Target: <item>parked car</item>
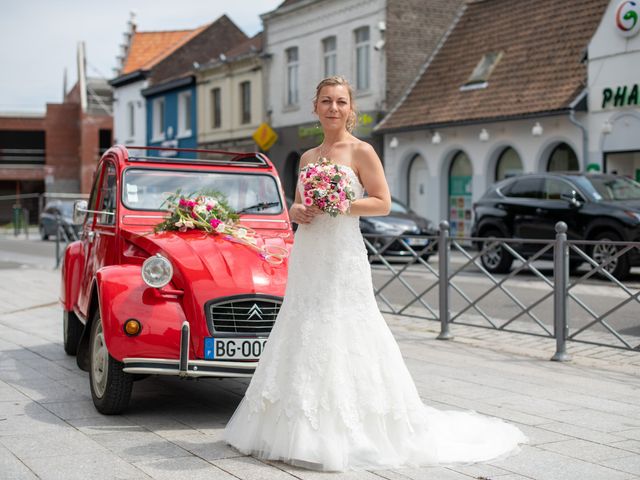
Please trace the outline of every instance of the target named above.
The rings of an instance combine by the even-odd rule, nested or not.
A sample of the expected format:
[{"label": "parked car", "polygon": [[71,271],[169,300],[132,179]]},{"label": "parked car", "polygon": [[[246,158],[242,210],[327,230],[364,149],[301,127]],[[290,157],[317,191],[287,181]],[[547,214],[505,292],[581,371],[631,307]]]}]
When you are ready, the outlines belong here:
[{"label": "parked car", "polygon": [[[628,178],[610,174],[558,173],[543,173],[518,176],[504,180],[492,186],[474,206],[474,223],[472,229],[472,237],[499,237],[520,239],[554,239],[556,222],[563,221],[568,225],[567,236],[569,240],[596,240],[604,243],[586,248],[589,255],[600,264],[608,261],[620,250],[620,246],[607,244],[606,241],[640,241],[640,184]],[[490,272],[499,273],[509,272],[514,257],[500,246],[481,256],[482,265]],[[609,262],[605,267],[608,272],[621,279],[627,276],[631,266],[640,265],[640,251],[633,249],[628,253]],[[526,258],[538,252],[541,245],[522,242],[512,246]],[[570,268],[577,268],[583,261],[573,251],[570,258]],[[552,251],[542,258],[551,259]],[[482,248],[485,242],[481,242],[477,245]]]},{"label": "parked car", "polygon": [[287,278],[287,262],[275,265],[266,261],[253,249],[224,237],[197,230],[154,232],[154,227],[168,216],[166,197],[179,190],[185,193],[216,191],[225,195],[231,207],[240,214],[240,223],[256,231],[264,243],[289,250],[293,237],[276,169],[266,156],[258,153],[210,152],[194,159],[148,156],[144,150],[114,146],[104,154],[97,167],[89,200],[76,202],[74,214],[83,217],[81,239],[66,248],[62,272],[62,290],[64,349],[69,354],[77,356],[78,367],[89,372],[91,393],[95,407],[104,415],[123,412],[129,403],[134,380],[150,374],[188,377],[247,377],[252,375],[281,305]]},{"label": "parked car", "polygon": [[74,201],[70,200],[56,200],[48,203],[42,211],[40,215],[38,227],[41,239],[46,240],[51,237],[58,235],[58,224],[62,227],[64,236],[71,240],[77,239],[80,227],[79,225],[75,225],[72,218]]},{"label": "parked car", "polygon": [[[435,237],[439,233],[431,221],[417,214],[399,200],[392,198],[390,213],[386,216],[366,217],[360,217],[360,229],[363,234],[367,234],[369,240],[377,250],[381,249],[391,240],[391,236],[410,235],[417,237],[397,240],[384,249],[382,253],[384,257],[411,258],[413,254],[400,242],[405,242],[416,252],[425,251],[421,256],[426,261],[437,249],[437,240],[433,238],[423,238],[427,236]],[[293,203],[293,199],[287,196],[286,202],[289,209]],[[373,237],[377,233],[381,237]],[[297,224],[292,224],[295,230]]]},{"label": "parked car", "polygon": [[[384,249],[381,254],[385,257],[399,257],[413,258],[413,253],[405,247],[409,246],[418,253],[423,252],[421,256],[424,260],[428,260],[429,256],[437,251],[437,239],[428,237],[437,237],[437,230],[431,221],[417,214],[399,200],[392,198],[390,212],[387,216],[360,217],[360,231],[366,235],[376,250]],[[385,248],[384,247],[392,240],[392,236],[398,236],[405,235],[409,237],[395,240]],[[376,234],[382,235],[379,237],[371,236]]]}]

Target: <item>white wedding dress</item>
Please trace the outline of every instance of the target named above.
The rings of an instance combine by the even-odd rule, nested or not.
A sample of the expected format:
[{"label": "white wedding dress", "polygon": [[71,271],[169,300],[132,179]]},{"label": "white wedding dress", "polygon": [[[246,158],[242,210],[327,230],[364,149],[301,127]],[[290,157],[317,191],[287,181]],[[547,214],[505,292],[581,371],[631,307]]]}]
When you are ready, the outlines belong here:
[{"label": "white wedding dress", "polygon": [[[227,425],[224,434],[226,441],[243,453],[319,470],[340,471],[351,469],[371,469],[484,461],[514,453],[526,438],[517,428],[498,419],[483,416],[474,412],[440,411],[423,404],[394,339],[376,303],[366,249],[359,228],[358,216],[332,217],[323,213],[308,224],[299,225],[289,260],[288,282],[283,303],[257,368],[243,399]],[[363,189],[354,172],[346,167],[357,198],[362,198]]]}]

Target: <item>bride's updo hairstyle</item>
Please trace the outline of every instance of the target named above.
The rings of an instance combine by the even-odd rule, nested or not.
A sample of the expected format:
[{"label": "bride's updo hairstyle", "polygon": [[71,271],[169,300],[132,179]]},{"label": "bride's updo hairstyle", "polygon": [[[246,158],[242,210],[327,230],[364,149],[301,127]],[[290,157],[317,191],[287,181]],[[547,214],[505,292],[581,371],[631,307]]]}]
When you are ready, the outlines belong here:
[{"label": "bride's updo hairstyle", "polygon": [[323,79],[317,86],[315,95],[313,99],[313,103],[314,109],[313,113],[317,113],[317,104],[319,95],[323,87],[328,86],[344,86],[348,91],[351,109],[349,116],[346,123],[346,130],[351,133],[355,128],[357,124],[357,118],[356,107],[354,99],[353,90],[349,82],[343,76],[331,76]]}]

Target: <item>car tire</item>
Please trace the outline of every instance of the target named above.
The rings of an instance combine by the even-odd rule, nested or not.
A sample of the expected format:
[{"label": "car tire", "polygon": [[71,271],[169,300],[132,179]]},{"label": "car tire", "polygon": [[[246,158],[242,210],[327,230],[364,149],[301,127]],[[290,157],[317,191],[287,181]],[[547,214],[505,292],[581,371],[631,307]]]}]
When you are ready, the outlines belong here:
[{"label": "car tire", "polygon": [[[619,280],[623,280],[628,276],[630,269],[630,263],[626,254],[608,264],[605,268],[609,273]],[[617,245],[607,245],[604,243],[600,245],[594,245],[591,250],[591,256],[596,263],[601,264],[608,259],[616,254],[621,248]],[[621,237],[617,234],[613,232],[603,232],[596,235],[592,240],[604,242],[621,241]],[[605,275],[598,274],[602,277]]]},{"label": "car tire", "polygon": [[[513,256],[501,245],[483,254],[480,258],[483,266],[489,273],[507,273],[510,271],[513,261]],[[481,237],[489,237],[500,238],[505,236],[497,230],[489,230],[482,233]],[[487,242],[480,242],[480,250],[484,249]]]},{"label": "car tire", "polygon": [[91,327],[90,346],[89,354],[90,358],[89,372],[91,393],[94,405],[99,412],[106,415],[112,415],[122,413],[128,406],[132,390],[133,380],[133,375],[123,372],[124,364],[114,359],[107,350],[99,308],[95,313]]},{"label": "car tire", "polygon": [[39,227],[39,232],[41,240],[45,241],[48,240],[49,236],[47,233],[45,228],[44,225],[40,224]]},{"label": "car tire", "polygon": [[83,329],[83,325],[73,311],[65,311],[63,313],[63,339],[64,349],[67,354],[73,356],[77,354],[78,347]]}]

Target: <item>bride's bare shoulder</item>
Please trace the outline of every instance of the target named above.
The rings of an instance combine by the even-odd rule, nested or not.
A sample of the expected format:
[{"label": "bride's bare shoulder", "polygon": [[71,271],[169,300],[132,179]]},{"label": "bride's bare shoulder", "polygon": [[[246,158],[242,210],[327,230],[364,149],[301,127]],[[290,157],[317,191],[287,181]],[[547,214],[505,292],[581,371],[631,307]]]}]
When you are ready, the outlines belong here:
[{"label": "bride's bare shoulder", "polygon": [[317,152],[317,147],[315,147],[304,152],[300,158],[299,167],[300,168],[304,167],[306,165],[317,160],[318,153]]}]

